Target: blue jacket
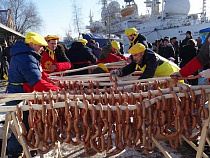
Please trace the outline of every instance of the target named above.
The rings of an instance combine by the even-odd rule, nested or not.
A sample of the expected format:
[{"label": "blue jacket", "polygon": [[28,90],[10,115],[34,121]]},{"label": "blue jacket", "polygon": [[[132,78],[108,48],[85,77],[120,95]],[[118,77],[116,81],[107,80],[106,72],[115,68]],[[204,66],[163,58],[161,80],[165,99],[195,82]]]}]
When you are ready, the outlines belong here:
[{"label": "blue jacket", "polygon": [[28,82],[32,88],[41,78],[41,73],[39,68],[40,62],[39,62],[41,57],[37,52],[28,46],[28,45],[21,41],[18,41],[11,49],[10,53],[11,57],[9,72],[8,81],[9,83],[7,87],[7,92],[10,93],[19,93],[24,92],[22,83],[24,83]]}]

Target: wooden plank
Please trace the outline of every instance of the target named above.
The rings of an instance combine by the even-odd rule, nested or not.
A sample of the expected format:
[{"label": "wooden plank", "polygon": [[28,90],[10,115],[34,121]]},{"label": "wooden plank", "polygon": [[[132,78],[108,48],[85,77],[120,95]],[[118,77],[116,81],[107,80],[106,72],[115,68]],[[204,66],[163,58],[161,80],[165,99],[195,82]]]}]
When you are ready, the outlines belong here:
[{"label": "wooden plank", "polygon": [[6,152],[7,142],[7,138],[9,129],[9,125],[11,120],[11,116],[8,112],[8,114],[6,114],[5,119],[4,129],[3,136],[2,145],[1,154],[1,158],[5,158]]},{"label": "wooden plank", "polygon": [[17,140],[18,138],[19,140],[20,141],[23,148],[23,150],[27,158],[31,158],[32,157],[30,153],[29,148],[26,141],[21,132],[19,128],[20,126],[16,116],[15,112],[13,112],[11,113],[15,128],[18,134]]},{"label": "wooden plank", "polygon": [[166,158],[172,158],[168,152],[164,149],[156,139],[152,136],[152,140],[159,149],[163,154]]}]

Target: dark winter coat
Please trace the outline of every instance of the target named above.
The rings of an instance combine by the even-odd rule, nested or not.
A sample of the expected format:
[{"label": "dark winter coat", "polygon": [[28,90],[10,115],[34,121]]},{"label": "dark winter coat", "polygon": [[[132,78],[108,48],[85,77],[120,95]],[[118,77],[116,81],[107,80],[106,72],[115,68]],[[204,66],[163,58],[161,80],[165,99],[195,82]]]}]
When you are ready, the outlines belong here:
[{"label": "dark winter coat", "polygon": [[135,37],[134,38],[130,43],[129,42],[130,46],[129,48],[130,48],[137,43],[141,43],[142,44],[147,48],[148,48],[148,44],[145,36],[141,34],[139,34]]},{"label": "dark winter coat", "polygon": [[[96,56],[92,53],[92,49],[87,47],[87,46],[83,44],[80,42],[73,42],[71,48],[68,50],[67,55],[67,56],[73,65],[73,68],[76,69],[88,66],[89,64],[89,62],[93,64],[94,64],[98,61],[97,60]],[[69,75],[82,74],[86,74],[89,72],[86,70],[82,71],[81,71],[77,73],[72,73]]]},{"label": "dark winter coat", "polygon": [[11,57],[9,72],[8,81],[9,83],[7,87],[7,92],[10,93],[17,93],[24,92],[23,89],[23,83],[29,83],[32,88],[41,78],[41,73],[39,67],[40,62],[39,62],[41,57],[38,53],[23,42],[22,41],[18,41],[11,49],[10,53]]},{"label": "dark winter coat", "polygon": [[[163,62],[156,54],[156,53],[148,49],[146,49],[145,54],[144,54],[142,59],[138,65],[142,68],[146,65],[146,69],[145,70],[139,79],[151,78],[153,77],[158,66],[162,64]],[[133,60],[130,64],[121,69],[122,73],[122,76],[125,76],[130,74],[136,70],[136,65],[137,63],[134,61]]]},{"label": "dark winter coat", "polygon": [[167,59],[171,57],[175,58],[175,52],[173,46],[170,44],[169,43],[166,47],[163,45],[159,47],[159,55]]},{"label": "dark winter coat", "polygon": [[181,48],[185,46],[186,45],[187,45],[188,40],[192,39],[192,36],[188,38],[187,36],[183,41],[182,41],[180,46]]},{"label": "dark winter coat", "polygon": [[198,48],[193,45],[187,45],[183,47],[180,53],[181,62],[180,64],[180,68],[184,67],[187,63],[195,57],[196,57],[198,50]]}]

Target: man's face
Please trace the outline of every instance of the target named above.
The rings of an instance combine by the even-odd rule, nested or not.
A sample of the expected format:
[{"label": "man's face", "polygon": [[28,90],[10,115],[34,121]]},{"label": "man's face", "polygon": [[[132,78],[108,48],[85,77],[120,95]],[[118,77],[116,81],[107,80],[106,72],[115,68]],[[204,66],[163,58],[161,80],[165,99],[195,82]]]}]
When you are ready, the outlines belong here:
[{"label": "man's face", "polygon": [[39,54],[43,51],[43,46],[42,45],[38,45],[31,43],[28,45],[33,49]]},{"label": "man's face", "polygon": [[51,50],[55,50],[57,46],[57,40],[51,40],[47,42],[48,44],[48,48]]},{"label": "man's face", "polygon": [[129,36],[126,37],[131,41],[133,40],[133,35],[131,35]]},{"label": "man's face", "polygon": [[168,41],[164,41],[164,43],[163,43],[165,47],[168,45]]},{"label": "man's face", "polygon": [[172,43],[176,43],[176,39],[172,39],[171,41]]},{"label": "man's face", "polygon": [[189,38],[190,38],[190,34],[186,33],[186,37]]},{"label": "man's face", "polygon": [[135,62],[138,63],[140,62],[144,54],[144,52],[140,53],[132,55]]}]

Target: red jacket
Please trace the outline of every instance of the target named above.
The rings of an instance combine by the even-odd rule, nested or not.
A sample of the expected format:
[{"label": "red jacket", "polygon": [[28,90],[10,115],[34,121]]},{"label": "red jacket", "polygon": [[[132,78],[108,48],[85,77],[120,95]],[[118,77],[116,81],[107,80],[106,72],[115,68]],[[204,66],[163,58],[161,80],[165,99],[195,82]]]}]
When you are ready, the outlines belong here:
[{"label": "red jacket", "polygon": [[125,60],[126,62],[126,57],[125,56],[121,56],[121,57],[116,55],[112,53],[110,53],[108,57],[109,58],[104,59],[99,61],[99,63],[108,63],[117,62],[121,60]]},{"label": "red jacket", "polygon": [[[43,71],[47,73],[51,73],[56,71],[57,72],[67,70],[71,68],[71,65],[69,59],[68,59],[62,46],[58,45],[55,51],[54,55],[54,59],[49,56],[49,51],[46,47],[44,52],[42,52],[41,57],[42,55],[41,63],[40,61]],[[56,65],[57,67],[57,69],[53,70],[55,71],[49,69],[51,65]]]},{"label": "red jacket", "polygon": [[32,87],[28,84],[30,83],[24,83],[23,86],[24,92],[29,93],[34,91],[38,91],[39,92],[52,90],[53,91],[60,90],[60,87],[57,86],[45,80],[50,76],[47,73],[43,72],[42,73],[42,79],[41,79]]}]

